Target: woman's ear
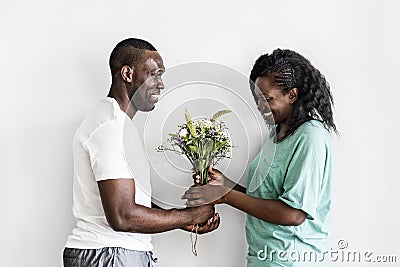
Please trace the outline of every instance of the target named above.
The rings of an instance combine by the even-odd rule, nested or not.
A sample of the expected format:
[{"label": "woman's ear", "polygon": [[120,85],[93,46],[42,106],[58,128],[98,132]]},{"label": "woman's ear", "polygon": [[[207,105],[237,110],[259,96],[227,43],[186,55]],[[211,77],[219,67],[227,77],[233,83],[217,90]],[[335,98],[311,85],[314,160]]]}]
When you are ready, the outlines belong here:
[{"label": "woman's ear", "polygon": [[124,81],[130,83],[133,81],[133,76],[134,68],[126,65],[122,67],[120,71],[121,76]]},{"label": "woman's ear", "polygon": [[296,88],[292,88],[288,93],[289,100],[290,104],[292,104],[297,100],[298,96],[298,89]]}]

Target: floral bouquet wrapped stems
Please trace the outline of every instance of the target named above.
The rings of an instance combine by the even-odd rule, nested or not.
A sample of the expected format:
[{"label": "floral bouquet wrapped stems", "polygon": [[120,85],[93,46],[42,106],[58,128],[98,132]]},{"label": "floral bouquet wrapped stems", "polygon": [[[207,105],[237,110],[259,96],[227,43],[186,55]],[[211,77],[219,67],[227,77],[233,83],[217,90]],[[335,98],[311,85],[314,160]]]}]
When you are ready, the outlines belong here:
[{"label": "floral bouquet wrapped stems", "polygon": [[207,184],[208,174],[207,169],[211,164],[215,165],[221,160],[225,158],[230,158],[230,153],[233,146],[228,134],[227,127],[223,121],[217,119],[226,114],[232,112],[229,110],[223,110],[216,112],[212,117],[193,121],[188,110],[185,108],[185,113],[186,123],[178,126],[178,133],[170,134],[170,138],[157,148],[158,152],[171,151],[185,155],[192,165],[195,171],[200,177],[200,184]]},{"label": "floral bouquet wrapped stems", "polygon": [[[212,117],[193,121],[188,110],[185,108],[185,113],[186,123],[178,126],[178,132],[171,134],[169,139],[155,149],[160,152],[172,151],[185,156],[191,163],[195,171],[200,177],[200,184],[207,184],[208,180],[208,168],[211,164],[216,165],[221,159],[230,158],[230,153],[233,146],[229,137],[225,123],[216,119],[232,111],[228,110],[222,110],[215,113]],[[193,226],[191,237],[193,255],[197,256],[197,252],[196,248],[197,242],[197,232],[199,225]],[[192,235],[195,230],[196,236],[194,242]]]}]

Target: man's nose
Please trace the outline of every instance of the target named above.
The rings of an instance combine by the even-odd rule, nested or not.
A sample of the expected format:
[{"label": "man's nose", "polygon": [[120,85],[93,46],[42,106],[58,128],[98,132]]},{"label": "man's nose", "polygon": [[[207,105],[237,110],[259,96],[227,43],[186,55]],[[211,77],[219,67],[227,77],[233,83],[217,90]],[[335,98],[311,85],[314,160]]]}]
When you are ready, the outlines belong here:
[{"label": "man's nose", "polygon": [[162,90],[163,90],[165,86],[164,85],[163,81],[160,79],[157,83],[157,84],[156,88]]}]

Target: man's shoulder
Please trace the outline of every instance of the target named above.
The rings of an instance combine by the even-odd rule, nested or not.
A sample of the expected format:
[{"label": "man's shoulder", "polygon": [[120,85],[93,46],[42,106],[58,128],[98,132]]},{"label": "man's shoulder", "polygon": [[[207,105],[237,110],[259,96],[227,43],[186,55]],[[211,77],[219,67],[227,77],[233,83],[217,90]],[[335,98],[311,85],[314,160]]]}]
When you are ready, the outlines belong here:
[{"label": "man's shoulder", "polygon": [[96,105],[94,107],[86,116],[85,120],[95,121],[104,122],[105,122],[117,119],[120,110],[119,109],[118,103],[113,99],[108,97],[103,99]]},{"label": "man's shoulder", "polygon": [[84,138],[84,139],[89,138],[90,135],[99,129],[107,125],[118,127],[118,123],[122,117],[120,113],[118,104],[113,102],[113,99],[106,98],[101,101],[90,111],[87,114],[75,133],[75,138],[80,137],[79,139]]}]

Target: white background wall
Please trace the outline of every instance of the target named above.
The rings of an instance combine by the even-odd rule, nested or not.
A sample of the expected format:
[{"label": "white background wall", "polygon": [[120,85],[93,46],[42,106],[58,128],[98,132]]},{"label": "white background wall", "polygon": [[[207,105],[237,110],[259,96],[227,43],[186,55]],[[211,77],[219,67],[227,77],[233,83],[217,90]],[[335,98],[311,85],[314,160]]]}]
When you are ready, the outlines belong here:
[{"label": "white background wall", "polygon": [[[0,180],[0,266],[32,266],[49,267],[60,266],[63,246],[73,226],[71,207],[72,164],[71,145],[72,136],[85,113],[108,92],[110,81],[108,66],[109,53],[118,41],[127,37],[141,37],[152,42],[163,56],[166,67],[193,61],[208,61],[227,65],[247,75],[257,57],[278,47],[291,48],[305,55],[325,74],[331,85],[336,104],[335,115],[340,137],[334,137],[335,168],[331,244],[334,250],[339,239],[345,239],[352,250],[369,250],[378,255],[395,255],[400,262],[398,222],[398,198],[400,186],[398,173],[399,125],[398,99],[400,98],[398,76],[399,50],[398,16],[399,4],[395,1],[249,1],[236,4],[232,1],[203,1],[194,3],[173,1],[39,1],[1,1],[0,6],[0,57],[1,97]],[[160,259],[158,266],[244,266],[246,249],[244,233],[244,215],[228,207],[217,207],[222,216],[222,227],[214,233],[200,238],[198,259],[191,254],[188,233],[175,231],[154,236],[155,252]],[[354,263],[335,263],[331,266],[353,266]]]}]

